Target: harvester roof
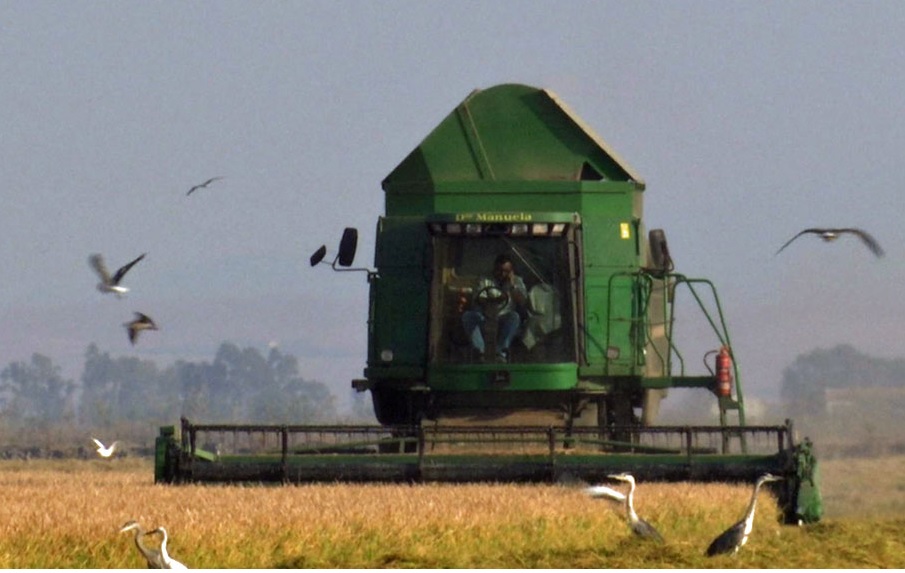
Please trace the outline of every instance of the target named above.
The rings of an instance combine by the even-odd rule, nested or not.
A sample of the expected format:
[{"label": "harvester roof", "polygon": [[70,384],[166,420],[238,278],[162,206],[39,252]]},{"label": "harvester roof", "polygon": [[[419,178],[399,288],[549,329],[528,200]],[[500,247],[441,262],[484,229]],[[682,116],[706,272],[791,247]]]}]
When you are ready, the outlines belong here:
[{"label": "harvester roof", "polygon": [[384,191],[433,192],[444,183],[537,181],[564,182],[573,181],[634,182],[639,190],[644,188],[644,182],[632,168],[622,159],[551,91],[518,84],[503,84],[486,89],[473,91],[383,180]]}]

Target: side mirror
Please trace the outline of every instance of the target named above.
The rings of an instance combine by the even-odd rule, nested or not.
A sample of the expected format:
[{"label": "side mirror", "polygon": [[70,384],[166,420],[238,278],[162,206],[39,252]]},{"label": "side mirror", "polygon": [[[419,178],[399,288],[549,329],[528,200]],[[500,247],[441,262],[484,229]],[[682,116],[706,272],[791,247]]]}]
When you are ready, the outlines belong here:
[{"label": "side mirror", "polygon": [[343,267],[347,267],[351,266],[354,259],[357,247],[357,229],[347,227],[345,229],[340,242],[338,258],[338,264]]},{"label": "side mirror", "polygon": [[322,261],[326,254],[326,247],[323,245],[313,253],[310,258],[310,263],[312,267],[317,265]]},{"label": "side mirror", "polygon": [[673,268],[673,262],[669,253],[665,233],[662,229],[654,229],[649,232],[649,238],[648,242],[651,256],[651,262],[654,268],[661,271],[671,271]]}]

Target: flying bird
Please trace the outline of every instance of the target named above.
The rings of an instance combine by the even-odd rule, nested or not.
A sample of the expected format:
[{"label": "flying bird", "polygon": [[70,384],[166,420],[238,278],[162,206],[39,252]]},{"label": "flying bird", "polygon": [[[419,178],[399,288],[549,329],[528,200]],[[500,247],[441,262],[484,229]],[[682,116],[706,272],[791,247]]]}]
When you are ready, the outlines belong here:
[{"label": "flying bird", "polygon": [[764,483],[781,480],[785,478],[766,473],[759,477],[755,484],[752,496],[745,515],[742,519],[713,540],[706,552],[706,556],[714,556],[720,554],[731,553],[735,555],[746,542],[753,528],[753,524],[758,492],[760,488]]},{"label": "flying bird", "polygon": [[119,531],[120,533],[133,530],[135,531],[134,541],[137,548],[147,562],[148,568],[159,569],[165,568],[165,563],[160,551],[146,546],[141,539],[147,534],[136,521],[130,520],[124,524]]},{"label": "flying bird", "polygon": [[663,538],[659,532],[649,523],[638,516],[633,506],[633,496],[636,486],[634,478],[630,473],[621,473],[607,476],[612,479],[628,482],[631,486],[628,494],[625,498],[625,505],[630,526],[634,534],[643,538],[653,539],[663,543]]},{"label": "flying bird", "polygon": [[621,492],[604,485],[597,485],[595,486],[589,486],[584,488],[584,492],[592,498],[603,498],[619,502],[626,502],[626,495]]},{"label": "flying bird", "polygon": [[190,188],[186,194],[187,196],[191,194],[198,189],[202,188],[206,188],[210,183],[224,178],[220,176],[216,176],[218,177],[213,177],[202,183],[194,186]]},{"label": "flying bird", "polygon": [[107,269],[102,257],[100,254],[92,254],[89,258],[90,265],[95,269],[101,280],[97,287],[101,292],[106,293],[110,292],[115,293],[118,298],[130,290],[127,287],[121,286],[120,283],[125,275],[131,268],[145,257],[146,252],[132,261],[118,269],[115,274],[111,276]]},{"label": "flying bird", "polygon": [[143,330],[159,330],[156,324],[150,317],[140,312],[135,312],[135,317],[132,321],[123,324],[127,329],[130,342],[134,345],[140,332]]},{"label": "flying bird", "polygon": [[170,557],[167,551],[166,545],[167,545],[168,538],[166,529],[162,526],[161,526],[156,529],[148,533],[150,534],[157,533],[161,533],[163,537],[160,547],[160,551],[163,563],[163,569],[188,569],[188,567],[176,560]]},{"label": "flying bird", "polygon": [[775,254],[778,254],[797,238],[804,234],[816,234],[825,241],[830,242],[836,240],[840,235],[849,233],[858,236],[873,253],[878,257],[882,257],[885,253],[877,241],[868,233],[860,229],[854,228],[810,228],[801,231],[784,244]]},{"label": "flying bird", "polygon": [[97,447],[97,452],[101,457],[106,458],[110,458],[114,453],[119,442],[115,440],[109,447],[105,446],[102,442],[95,438],[92,438]]}]

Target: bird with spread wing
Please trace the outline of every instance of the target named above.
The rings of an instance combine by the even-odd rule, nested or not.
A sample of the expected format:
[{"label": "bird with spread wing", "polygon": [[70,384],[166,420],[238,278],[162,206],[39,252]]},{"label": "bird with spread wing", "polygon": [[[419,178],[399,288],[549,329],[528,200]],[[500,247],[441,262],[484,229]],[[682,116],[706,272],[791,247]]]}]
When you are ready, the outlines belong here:
[{"label": "bird with spread wing", "polygon": [[121,266],[112,276],[109,272],[100,254],[92,254],[89,258],[89,263],[94,269],[102,281],[96,286],[102,293],[115,293],[118,298],[130,290],[120,284],[125,275],[131,268],[145,257],[146,252],[125,265]]},{"label": "bird with spread wing", "polygon": [[885,254],[878,242],[867,232],[857,228],[809,228],[799,232],[783,245],[776,253],[777,255],[790,244],[799,237],[805,234],[815,234],[827,242],[834,241],[844,234],[852,234],[858,236],[871,251],[878,257],[882,257]]}]

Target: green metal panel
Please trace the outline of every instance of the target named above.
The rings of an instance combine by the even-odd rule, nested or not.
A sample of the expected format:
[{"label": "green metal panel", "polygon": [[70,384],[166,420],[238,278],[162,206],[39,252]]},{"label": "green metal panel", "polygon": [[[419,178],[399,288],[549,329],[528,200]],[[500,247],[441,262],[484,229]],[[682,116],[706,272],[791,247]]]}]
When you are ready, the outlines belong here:
[{"label": "green metal panel", "polygon": [[392,366],[423,366],[426,359],[426,350],[429,298],[429,273],[425,266],[428,246],[428,236],[423,217],[388,217],[379,219],[375,262],[379,270],[379,277],[371,283],[374,318],[370,325],[369,366],[377,365],[382,350],[391,350],[393,354]]},{"label": "green metal panel", "polygon": [[471,392],[492,390],[511,391],[566,390],[575,388],[577,366],[574,362],[563,364],[537,364],[507,365],[505,369],[510,375],[506,387],[495,387],[492,381],[494,372],[500,370],[500,365],[491,364],[468,366],[435,366],[430,371],[428,379],[429,386],[434,390]]},{"label": "green metal panel", "polygon": [[[399,192],[432,193],[438,184],[449,182],[509,181],[634,181],[640,189],[644,183],[624,161],[613,152],[602,139],[585,126],[552,92],[518,84],[506,84],[483,90],[475,90],[444,119],[383,181],[383,189],[389,193]],[[479,188],[471,186],[469,192],[480,192]]]}]

